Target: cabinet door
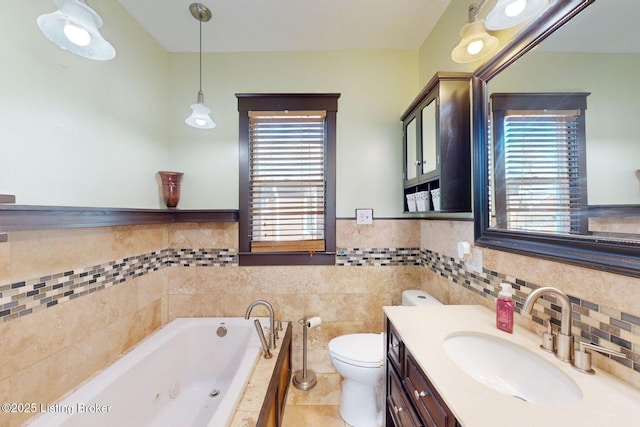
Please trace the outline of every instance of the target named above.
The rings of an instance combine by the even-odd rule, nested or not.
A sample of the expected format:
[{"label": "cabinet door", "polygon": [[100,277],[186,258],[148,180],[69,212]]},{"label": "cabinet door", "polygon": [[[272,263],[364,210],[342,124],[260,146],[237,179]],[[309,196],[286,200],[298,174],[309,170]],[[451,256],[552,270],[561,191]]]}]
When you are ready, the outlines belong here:
[{"label": "cabinet door", "polygon": [[418,176],[418,167],[419,163],[418,158],[418,134],[417,117],[413,116],[405,125],[404,134],[405,141],[404,148],[405,166],[404,164],[405,176],[405,182],[410,183],[416,180]]},{"label": "cabinet door", "polygon": [[438,128],[437,124],[438,116],[437,106],[438,98],[432,98],[426,102],[428,103],[420,110],[421,128],[420,153],[421,160],[420,163],[420,170],[421,180],[437,177],[439,174],[439,168],[440,162],[438,138]]},{"label": "cabinet door", "polygon": [[411,355],[407,353],[405,356],[404,375],[404,383],[408,393],[412,398],[417,410],[425,424],[429,427],[454,427],[456,421],[452,414],[442,399],[437,393],[431,383]]},{"label": "cabinet door", "polygon": [[[420,421],[411,404],[408,400],[400,381],[392,366],[388,364],[387,369],[388,374],[387,381],[387,408],[395,427],[421,427],[424,425]],[[394,427],[390,425],[386,427]]]}]

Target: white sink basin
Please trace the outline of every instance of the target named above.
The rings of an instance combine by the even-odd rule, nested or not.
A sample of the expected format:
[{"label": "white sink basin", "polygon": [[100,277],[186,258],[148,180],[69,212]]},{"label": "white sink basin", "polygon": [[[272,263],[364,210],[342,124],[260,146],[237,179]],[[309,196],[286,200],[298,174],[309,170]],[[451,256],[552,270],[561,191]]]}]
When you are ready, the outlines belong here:
[{"label": "white sink basin", "polygon": [[565,406],[578,403],[582,398],[582,392],[575,382],[566,374],[536,354],[518,345],[503,339],[489,335],[470,332],[451,334],[444,340],[444,350],[451,360],[467,374],[477,381],[499,392],[527,402],[550,406]]}]

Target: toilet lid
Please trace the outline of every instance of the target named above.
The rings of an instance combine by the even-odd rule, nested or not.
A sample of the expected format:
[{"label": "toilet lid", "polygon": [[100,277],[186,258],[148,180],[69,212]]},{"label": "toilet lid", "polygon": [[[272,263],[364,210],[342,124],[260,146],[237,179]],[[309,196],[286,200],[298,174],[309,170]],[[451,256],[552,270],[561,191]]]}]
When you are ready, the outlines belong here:
[{"label": "toilet lid", "polygon": [[354,364],[370,364],[381,365],[383,358],[383,339],[381,334],[365,333],[359,334],[350,334],[337,337],[331,340],[328,345],[329,351],[339,358]]}]

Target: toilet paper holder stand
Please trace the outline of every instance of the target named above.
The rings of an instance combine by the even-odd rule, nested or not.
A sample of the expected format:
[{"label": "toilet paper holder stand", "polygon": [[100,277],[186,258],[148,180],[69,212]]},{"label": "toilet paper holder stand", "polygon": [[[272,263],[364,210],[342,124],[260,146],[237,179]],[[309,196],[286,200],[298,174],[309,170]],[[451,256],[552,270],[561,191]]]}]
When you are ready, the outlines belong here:
[{"label": "toilet paper holder stand", "polygon": [[320,322],[319,316],[306,316],[297,321],[302,325],[303,331],[303,368],[295,372],[293,376],[292,382],[295,387],[301,390],[306,391],[312,389],[317,383],[317,377],[315,371],[307,368],[307,333],[309,328],[317,326]]}]

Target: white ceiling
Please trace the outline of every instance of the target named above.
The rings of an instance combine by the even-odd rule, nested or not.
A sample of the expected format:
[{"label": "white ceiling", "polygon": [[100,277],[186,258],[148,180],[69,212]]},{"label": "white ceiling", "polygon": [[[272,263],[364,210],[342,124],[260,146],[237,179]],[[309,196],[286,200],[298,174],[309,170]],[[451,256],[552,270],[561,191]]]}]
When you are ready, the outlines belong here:
[{"label": "white ceiling", "polygon": [[[202,24],[203,52],[288,51],[350,49],[418,49],[426,38],[451,0],[199,0],[212,11],[212,20]],[[118,0],[135,19],[169,52],[197,52],[199,47],[199,22],[189,13],[189,6],[194,0]]]}]

